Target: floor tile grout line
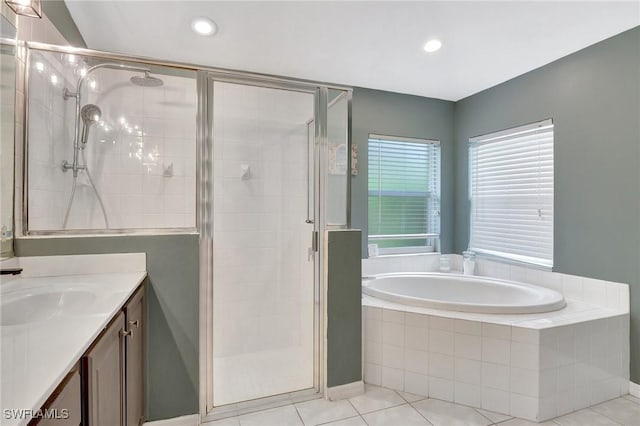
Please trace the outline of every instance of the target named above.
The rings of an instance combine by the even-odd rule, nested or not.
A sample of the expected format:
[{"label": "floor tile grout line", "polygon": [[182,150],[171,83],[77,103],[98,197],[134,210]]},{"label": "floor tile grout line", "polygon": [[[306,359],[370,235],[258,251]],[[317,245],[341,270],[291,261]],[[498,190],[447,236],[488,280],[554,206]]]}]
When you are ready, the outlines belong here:
[{"label": "floor tile grout line", "polygon": [[639,405],[640,405],[640,398],[634,396],[630,394],[626,394],[622,396],[625,399],[630,400],[630,401],[635,403]]},{"label": "floor tile grout line", "polygon": [[[410,401],[401,394],[400,393],[400,392],[394,389],[392,389],[394,392],[409,404],[411,404],[411,401]],[[418,400],[414,401],[415,402],[421,401],[425,399],[427,399],[430,397],[423,397],[421,396],[423,395],[413,394],[414,395],[422,397],[422,398]]]},{"label": "floor tile grout line", "polygon": [[496,423],[491,419],[486,416],[480,412],[474,407],[469,407],[471,408],[478,414],[490,422],[490,425],[492,425]]},{"label": "floor tile grout line", "polygon": [[409,403],[408,399],[403,396],[400,392],[394,389],[392,391],[402,399],[408,403]]},{"label": "floor tile grout line", "polygon": [[[358,415],[362,415],[352,402],[350,397],[349,399],[348,397],[347,401],[354,410]],[[362,395],[364,395],[363,393]]]},{"label": "floor tile grout line", "polygon": [[305,426],[322,426],[329,425],[329,424],[345,420],[352,419],[358,417],[362,417],[359,415],[355,415],[357,416],[351,416],[340,419],[330,421],[321,423],[314,425],[306,425],[306,423],[305,422]]},{"label": "floor tile grout line", "polygon": [[[368,425],[368,423],[365,418],[364,418],[362,413],[359,412],[359,411],[352,402],[351,399],[352,398],[347,399],[347,400],[352,407],[365,424],[366,425]],[[360,395],[365,395],[366,392],[362,394]]]},{"label": "floor tile grout line", "polygon": [[[422,412],[412,405],[410,403],[409,406],[415,410],[420,416],[421,417],[427,421],[431,426],[436,426],[423,414],[422,413]],[[419,400],[422,401],[424,401],[424,399]],[[415,401],[418,402],[420,401]]]},{"label": "floor tile grout line", "polygon": [[[593,409],[592,407],[588,407],[584,410],[589,410],[594,412],[605,417],[610,420],[616,424],[620,426],[624,426],[624,424],[619,422],[615,419],[605,414]],[[620,398],[616,398],[611,400],[603,402],[604,403],[596,404],[594,407]]]},{"label": "floor tile grout line", "polygon": [[[497,422],[495,422],[491,425],[499,425],[503,424],[512,420],[523,420],[528,421],[528,420],[517,417],[509,417],[511,418],[507,419]],[[537,422],[532,422],[535,423]]]},{"label": "floor tile grout line", "polygon": [[[413,403],[409,403],[409,406],[413,408],[419,415],[426,420],[428,424],[434,426],[434,422],[433,424],[423,413],[411,404]],[[425,401],[424,400],[423,398],[422,400],[416,401],[415,402]]]},{"label": "floor tile grout line", "polygon": [[294,403],[292,403],[293,406],[296,411],[297,414],[302,424],[302,425],[306,426],[306,424],[303,419],[300,413],[296,404]]},{"label": "floor tile grout line", "polygon": [[555,420],[559,418],[580,412],[590,411],[598,415],[600,415],[606,418],[612,422],[617,426],[625,426],[624,424],[619,422],[611,417],[592,409],[592,407],[586,407],[566,414],[562,416],[558,416],[555,418],[551,419],[552,422],[559,425],[561,424],[555,421]]},{"label": "floor tile grout line", "polygon": [[407,402],[403,402],[402,404],[394,405],[379,409],[375,410],[362,414],[360,415],[367,415],[373,413],[375,413],[389,409],[400,407],[406,405],[411,405]]},{"label": "floor tile grout line", "polygon": [[399,404],[396,404],[381,408],[366,412],[367,413],[362,413],[354,407],[354,408],[359,415],[363,416],[368,414],[377,412],[392,408],[393,408],[408,404],[406,401]]},{"label": "floor tile grout line", "polygon": [[[378,409],[368,412],[364,413],[360,413],[349,398],[349,401],[356,411],[367,425],[368,425],[364,416],[369,414],[378,412],[393,408],[401,407],[402,406],[407,405],[415,410],[419,414],[424,417],[416,408],[412,406],[410,402],[408,401],[398,393],[398,391],[391,389],[389,389],[401,398],[404,402],[400,404],[390,406]],[[433,425],[429,420],[425,418],[425,419],[429,424]],[[421,401],[429,398],[424,398],[419,401]]]}]

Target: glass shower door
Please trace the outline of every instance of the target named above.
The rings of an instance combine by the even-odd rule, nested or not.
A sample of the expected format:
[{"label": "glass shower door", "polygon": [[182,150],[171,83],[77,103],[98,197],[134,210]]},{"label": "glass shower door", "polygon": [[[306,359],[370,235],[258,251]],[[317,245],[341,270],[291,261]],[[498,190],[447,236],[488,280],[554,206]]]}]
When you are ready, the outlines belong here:
[{"label": "glass shower door", "polygon": [[315,360],[314,316],[315,256],[309,252],[314,225],[308,216],[309,196],[309,168],[307,123],[314,115],[314,94],[310,93],[217,81],[213,82],[213,306],[212,379],[214,407],[312,388],[315,384],[314,364]]}]

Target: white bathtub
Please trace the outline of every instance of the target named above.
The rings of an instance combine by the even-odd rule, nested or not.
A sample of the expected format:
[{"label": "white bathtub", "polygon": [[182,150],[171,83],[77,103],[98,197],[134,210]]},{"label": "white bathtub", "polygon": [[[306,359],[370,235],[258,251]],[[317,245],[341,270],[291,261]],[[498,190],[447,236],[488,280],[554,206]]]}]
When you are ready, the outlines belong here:
[{"label": "white bathtub", "polygon": [[394,273],[374,275],[363,279],[363,293],[376,298],[406,305],[429,308],[465,312],[501,314],[519,314],[548,312],[561,309],[566,305],[563,296],[554,290],[522,283],[477,276],[468,276],[456,274],[428,273]]}]

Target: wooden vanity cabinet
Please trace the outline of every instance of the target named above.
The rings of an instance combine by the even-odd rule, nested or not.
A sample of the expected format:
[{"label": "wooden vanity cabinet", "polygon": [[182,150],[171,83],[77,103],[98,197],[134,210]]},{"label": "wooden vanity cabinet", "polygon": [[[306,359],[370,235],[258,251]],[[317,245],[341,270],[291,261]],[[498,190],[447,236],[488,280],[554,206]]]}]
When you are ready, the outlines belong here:
[{"label": "wooden vanity cabinet", "polygon": [[124,309],[127,328],[130,332],[125,339],[125,345],[126,361],[125,365],[126,379],[125,405],[126,417],[126,426],[137,426],[142,424],[144,419],[144,333],[145,327],[143,327],[144,315],[144,294],[141,288],[133,297]]},{"label": "wooden vanity cabinet", "polygon": [[76,365],[44,405],[46,409],[50,413],[58,417],[35,419],[29,422],[29,426],[37,425],[40,426],[77,426],[81,424],[81,383],[79,367]]},{"label": "wooden vanity cabinet", "polygon": [[121,425],[123,408],[122,399],[122,373],[124,366],[122,355],[122,338],[121,333],[124,329],[125,323],[124,313],[120,312],[103,335],[99,338],[94,347],[82,358],[82,365],[84,380],[84,425],[107,426]]},{"label": "wooden vanity cabinet", "polygon": [[85,355],[82,359],[83,389],[83,426],[137,426],[143,423],[144,396],[143,392],[144,370],[143,347],[144,337],[143,332],[144,290],[142,286],[129,300],[123,309]]}]

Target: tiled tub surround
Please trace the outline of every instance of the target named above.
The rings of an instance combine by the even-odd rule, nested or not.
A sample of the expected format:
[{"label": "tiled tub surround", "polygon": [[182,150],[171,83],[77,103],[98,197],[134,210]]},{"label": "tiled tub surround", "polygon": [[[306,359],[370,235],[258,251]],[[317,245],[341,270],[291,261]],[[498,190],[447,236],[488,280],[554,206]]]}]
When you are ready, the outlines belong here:
[{"label": "tiled tub surround", "polygon": [[[629,393],[629,319],[628,286],[619,284],[507,265],[480,262],[478,272],[486,274],[502,271],[497,277],[541,284],[561,291],[567,300],[567,308],[551,313],[519,315],[496,315],[463,313],[411,307],[378,300],[367,296],[363,297],[365,382],[399,390],[498,412],[535,421],[541,421],[578,410]],[[363,274],[390,272],[387,268],[395,262],[405,265],[394,265],[404,271],[436,265],[438,256],[426,255],[394,261],[375,259],[363,261]],[[454,268],[460,260],[452,255]],[[380,268],[380,261],[388,264]]]},{"label": "tiled tub surround", "polygon": [[[104,202],[111,229],[195,227],[196,121],[196,88],[195,77],[154,74],[165,82],[161,87],[141,87],[133,85],[129,79],[142,73],[102,68],[88,75],[84,88],[81,105],[94,102],[102,111],[102,121],[91,127],[85,153],[90,172]],[[75,99],[63,99],[63,88],[75,92],[79,70],[86,67],[81,57],[32,50],[29,62],[28,183],[29,204],[28,208],[29,230],[61,230],[73,182],[72,171],[62,172],[62,160],[73,162]],[[104,229],[104,221],[100,207],[84,172],[80,172],[73,206],[69,218],[68,229]]]}]

